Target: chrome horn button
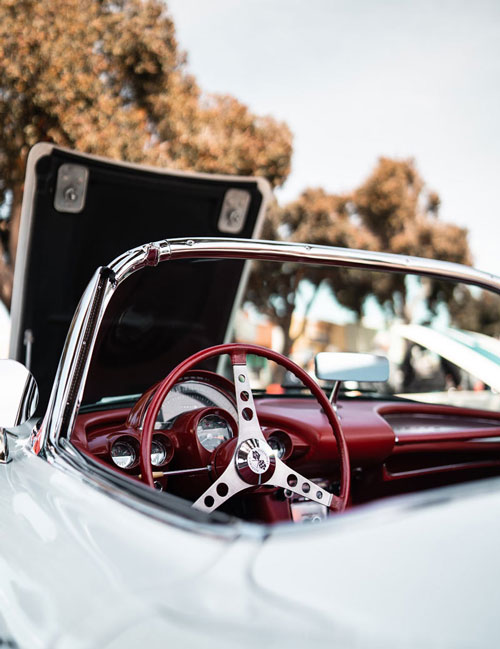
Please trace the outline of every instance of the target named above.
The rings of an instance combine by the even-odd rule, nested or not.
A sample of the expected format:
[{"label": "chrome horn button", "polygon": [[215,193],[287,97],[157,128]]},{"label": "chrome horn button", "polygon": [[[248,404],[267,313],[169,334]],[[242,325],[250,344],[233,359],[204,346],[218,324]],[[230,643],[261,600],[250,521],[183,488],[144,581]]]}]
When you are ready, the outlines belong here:
[{"label": "chrome horn button", "polygon": [[240,445],[235,456],[235,462],[238,473],[243,480],[251,485],[257,485],[265,483],[270,479],[274,472],[276,464],[276,458],[272,449],[265,441],[254,438],[243,441]]}]

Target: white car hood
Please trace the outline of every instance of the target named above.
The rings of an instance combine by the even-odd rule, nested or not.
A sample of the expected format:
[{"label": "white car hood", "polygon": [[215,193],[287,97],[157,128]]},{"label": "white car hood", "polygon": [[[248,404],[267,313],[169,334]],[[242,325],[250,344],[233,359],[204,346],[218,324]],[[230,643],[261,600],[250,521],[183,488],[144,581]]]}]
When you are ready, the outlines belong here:
[{"label": "white car hood", "polygon": [[265,544],[254,565],[253,577],[258,585],[276,597],[289,599],[290,606],[323,618],[339,641],[331,646],[354,647],[454,647],[497,647],[500,634],[500,617],[498,613],[498,585],[500,581],[500,563],[497,559],[500,536],[500,481],[495,480],[397,500],[392,503],[367,508],[322,525],[313,530],[294,530],[273,534]]},{"label": "white car hood", "polygon": [[293,649],[306,646],[352,649],[356,647],[497,647],[500,624],[497,608],[500,569],[496,554],[500,538],[500,479],[390,501],[338,517],[318,526],[275,528],[265,537],[262,528],[219,536],[216,526],[197,531],[159,521],[134,510],[24,450],[20,439],[13,460],[0,473],[0,547],[0,638],[5,642],[13,638],[20,649],[114,649],[135,648],[159,641],[173,647],[285,647]]}]

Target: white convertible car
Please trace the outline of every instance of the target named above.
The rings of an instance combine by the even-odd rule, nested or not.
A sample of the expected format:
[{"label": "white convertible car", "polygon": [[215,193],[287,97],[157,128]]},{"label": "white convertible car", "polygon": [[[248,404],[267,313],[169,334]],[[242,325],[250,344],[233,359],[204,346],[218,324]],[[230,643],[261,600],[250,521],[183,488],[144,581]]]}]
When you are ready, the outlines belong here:
[{"label": "white convertible car", "polygon": [[[482,376],[465,375],[458,353],[424,355],[423,331],[455,330],[461,300],[500,306],[500,279],[473,269],[438,261],[336,248],[257,240],[269,189],[261,179],[161,172],[88,157],[45,144],[36,146],[29,158],[12,308],[11,359],[0,364],[0,647],[31,649],[123,649],[159,644],[171,647],[443,648],[498,647],[500,562],[495,559],[500,540],[500,412],[494,408],[499,371],[494,337],[481,338]],[[467,405],[453,406],[428,397],[468,391]],[[277,322],[288,322],[294,341],[290,346]],[[477,333],[461,334],[462,351]],[[399,328],[398,353],[390,336]],[[304,307],[315,292],[314,308]]]}]

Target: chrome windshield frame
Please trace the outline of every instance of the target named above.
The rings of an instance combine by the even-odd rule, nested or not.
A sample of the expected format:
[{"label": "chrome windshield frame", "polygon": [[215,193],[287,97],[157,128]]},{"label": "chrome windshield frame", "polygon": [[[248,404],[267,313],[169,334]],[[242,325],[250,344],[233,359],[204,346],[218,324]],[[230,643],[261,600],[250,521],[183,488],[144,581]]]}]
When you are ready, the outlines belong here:
[{"label": "chrome windshield frame", "polygon": [[47,410],[37,437],[37,447],[43,455],[49,446],[53,449],[59,445],[60,439],[68,439],[81,403],[90,363],[98,332],[108,305],[118,286],[134,273],[148,266],[155,266],[166,261],[184,259],[240,259],[278,261],[295,261],[310,264],[323,264],[335,266],[423,275],[475,285],[500,294],[500,277],[459,264],[416,257],[335,247],[267,241],[220,238],[164,240],[143,245],[124,253],[107,266],[98,269],[84,292],[71,324],[56,375]]}]

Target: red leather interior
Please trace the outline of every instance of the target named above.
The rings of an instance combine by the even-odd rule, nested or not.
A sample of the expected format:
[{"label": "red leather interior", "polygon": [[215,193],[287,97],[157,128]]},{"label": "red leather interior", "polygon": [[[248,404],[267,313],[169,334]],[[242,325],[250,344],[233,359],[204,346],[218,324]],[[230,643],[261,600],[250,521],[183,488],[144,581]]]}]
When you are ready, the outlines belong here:
[{"label": "red leather interior", "polygon": [[[414,491],[439,485],[500,474],[500,418],[493,412],[413,402],[399,402],[353,398],[338,401],[338,416],[348,446],[353,480],[351,492],[351,505],[398,493]],[[256,404],[260,423],[266,435],[278,431],[285,436],[290,446],[287,462],[308,477],[336,479],[339,455],[336,442],[327,419],[317,402],[311,398],[280,396],[257,397]],[[139,435],[126,426],[129,408],[80,414],[71,440],[76,447],[111,466],[110,445],[118,435]],[[167,469],[205,466],[210,461],[209,454],[200,453],[193,441],[194,432],[187,423],[187,429],[169,431],[175,451]],[[245,515],[270,521],[286,519],[288,510],[286,501],[271,498],[269,489],[254,495],[245,507]],[[162,481],[165,488],[192,497],[209,483],[209,474],[192,478],[172,478]],[[133,478],[141,470],[137,467],[125,473]],[[396,433],[390,423],[397,420],[399,428]],[[230,451],[220,447],[218,454]]]}]

